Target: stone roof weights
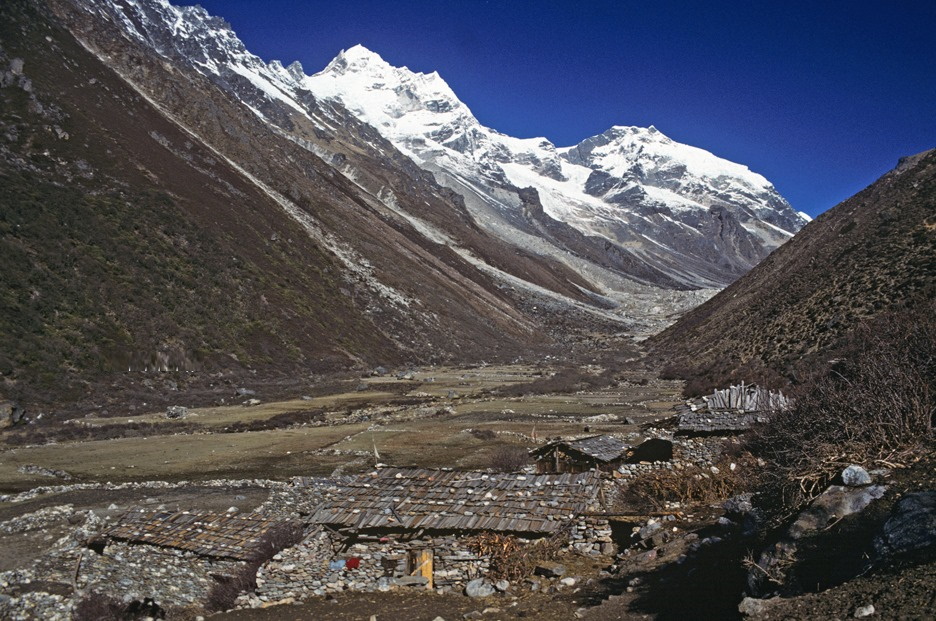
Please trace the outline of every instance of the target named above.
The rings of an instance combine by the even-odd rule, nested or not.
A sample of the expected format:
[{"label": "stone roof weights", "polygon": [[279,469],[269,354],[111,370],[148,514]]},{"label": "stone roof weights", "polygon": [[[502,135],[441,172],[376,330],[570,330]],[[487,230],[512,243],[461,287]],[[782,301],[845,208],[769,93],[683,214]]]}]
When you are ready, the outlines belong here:
[{"label": "stone roof weights", "polygon": [[558,447],[562,452],[605,463],[609,463],[624,458],[630,447],[617,438],[605,435],[599,435],[575,440],[558,440],[545,445],[531,453],[535,456],[542,456],[551,455],[553,450]]},{"label": "stone roof weights", "polygon": [[475,531],[484,530],[546,534],[558,531],[562,526],[592,508],[596,500],[601,475],[593,472],[551,475],[511,474],[414,469],[385,468],[349,480],[330,493],[310,520],[315,523],[362,529],[423,529],[441,531]]},{"label": "stone roof weights", "polygon": [[250,560],[256,555],[265,534],[271,530],[293,524],[287,520],[271,519],[254,514],[240,515],[193,511],[151,511],[140,509],[129,511],[121,517],[117,524],[101,533],[102,537],[112,539],[191,551],[203,556],[244,560]]}]

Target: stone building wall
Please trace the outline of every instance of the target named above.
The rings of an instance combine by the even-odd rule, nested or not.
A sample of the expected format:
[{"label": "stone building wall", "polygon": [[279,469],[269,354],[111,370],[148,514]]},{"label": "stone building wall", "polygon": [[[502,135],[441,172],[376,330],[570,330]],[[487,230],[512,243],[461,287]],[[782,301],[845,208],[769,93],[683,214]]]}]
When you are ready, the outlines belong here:
[{"label": "stone building wall", "polygon": [[[486,576],[490,568],[490,559],[473,553],[467,546],[468,536],[449,535],[426,537],[403,542],[389,537],[349,544],[344,538],[325,529],[316,529],[298,545],[281,552],[259,569],[255,594],[241,596],[241,605],[252,606],[289,599],[300,600],[347,590],[368,592],[388,590],[401,587],[422,587],[426,583],[418,577],[409,576],[408,561],[411,552],[428,549],[433,551],[433,586],[439,592],[462,591],[469,581]],[[569,529],[569,549],[586,555],[613,554],[614,550],[608,519],[582,516]],[[357,559],[357,567],[350,566],[348,559]]]}]

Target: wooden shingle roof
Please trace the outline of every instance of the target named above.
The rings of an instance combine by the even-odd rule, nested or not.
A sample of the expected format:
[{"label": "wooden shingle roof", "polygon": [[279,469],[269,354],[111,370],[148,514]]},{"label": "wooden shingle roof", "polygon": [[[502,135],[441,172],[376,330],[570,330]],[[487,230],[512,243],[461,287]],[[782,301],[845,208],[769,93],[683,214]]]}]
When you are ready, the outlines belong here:
[{"label": "wooden shingle roof", "polygon": [[252,514],[238,515],[204,512],[184,511],[174,512],[137,509],[129,511],[121,517],[117,524],[101,533],[103,537],[137,543],[188,550],[205,556],[250,560],[255,556],[262,537],[271,529],[291,524],[289,521],[268,519]]},{"label": "wooden shingle roof", "polygon": [[485,530],[547,534],[558,530],[562,525],[588,509],[594,502],[598,491],[599,475],[592,472],[576,474],[540,475],[497,474],[416,469],[385,468],[352,479],[326,493],[326,499],[312,517],[311,522],[364,529],[375,528],[448,530],[452,531]]},{"label": "wooden shingle roof", "polygon": [[552,450],[557,447],[564,451],[580,453],[584,456],[603,462],[610,462],[624,457],[630,447],[617,438],[606,435],[599,435],[573,440],[558,440],[545,445],[532,453],[538,456],[545,456],[551,454]]},{"label": "wooden shingle roof", "polygon": [[748,430],[756,424],[766,422],[769,416],[769,412],[785,408],[789,405],[789,401],[781,392],[771,392],[751,384],[747,385],[743,384],[716,391],[699,399],[687,401],[686,405],[678,407],[678,430],[685,432],[735,432]]}]

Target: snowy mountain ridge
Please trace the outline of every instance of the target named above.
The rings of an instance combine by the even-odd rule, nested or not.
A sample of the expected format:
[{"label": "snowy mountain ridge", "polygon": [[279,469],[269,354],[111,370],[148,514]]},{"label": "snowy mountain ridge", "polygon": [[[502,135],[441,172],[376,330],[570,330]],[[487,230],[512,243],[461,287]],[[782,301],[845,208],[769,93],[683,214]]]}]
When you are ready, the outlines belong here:
[{"label": "snowy mountain ridge", "polygon": [[[297,61],[287,67],[275,60],[268,63],[250,53],[225,21],[197,7],[176,7],[163,0],[86,0],[85,9],[113,19],[125,33],[168,58],[186,63],[234,95],[263,120],[290,135],[293,114],[326,132],[341,120],[335,105],[375,128],[384,139],[463,197],[471,215],[485,232],[534,254],[548,256],[581,272],[583,259],[603,273],[597,278],[609,293],[622,288],[618,278],[667,289],[721,288],[747,271],[806,223],[763,176],[700,149],[672,141],[656,129],[618,126],[571,147],[558,148],[545,138],[517,139],[483,126],[437,72],[422,74],[391,65],[360,44],[340,53],[325,69],[309,77]],[[319,156],[326,152],[327,143],[308,147]]]},{"label": "snowy mountain ridge", "polygon": [[717,251],[729,254],[729,275],[684,273],[682,268],[663,267],[668,276],[689,286],[720,286],[748,269],[801,228],[808,221],[794,210],[765,178],[742,165],[719,158],[705,150],[675,142],[654,127],[646,128],[617,126],[571,147],[558,148],[545,138],[517,139],[483,126],[437,73],[423,74],[392,66],[373,52],[359,45],[341,52],[325,70],[301,80],[301,86],[319,98],[336,100],[379,131],[395,146],[438,175],[454,177],[490,199],[489,193],[479,186],[535,188],[546,215],[592,237],[622,245],[643,260],[659,263],[658,254],[681,263],[677,255],[692,251],[701,226],[713,210],[717,218],[729,213],[744,231],[739,250],[715,242]]}]

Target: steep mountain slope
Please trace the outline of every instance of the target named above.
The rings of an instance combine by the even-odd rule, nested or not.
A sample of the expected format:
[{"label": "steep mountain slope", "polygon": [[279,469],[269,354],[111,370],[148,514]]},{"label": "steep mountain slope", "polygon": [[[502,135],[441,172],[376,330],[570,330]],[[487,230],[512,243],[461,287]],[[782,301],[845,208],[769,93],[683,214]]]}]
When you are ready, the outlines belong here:
[{"label": "steep mountain slope", "polygon": [[[295,64],[290,69],[300,85],[320,99],[338,100],[447,185],[464,195],[477,220],[495,234],[512,237],[531,226],[517,202],[517,188],[535,188],[545,216],[554,229],[568,226],[582,237],[568,248],[599,263],[605,262],[640,281],[681,288],[720,287],[740,276],[804,225],[806,219],[795,212],[765,178],[705,151],[674,142],[654,128],[616,127],[572,147],[558,149],[545,138],[517,139],[484,127],[437,73],[421,74],[393,66],[360,45],[342,52],[324,71],[306,78]],[[609,259],[618,253],[632,257],[639,268]],[[557,247],[555,254],[570,244],[545,234]]]},{"label": "steep mountain slope", "polygon": [[[5,195],[0,212],[3,300],[0,315],[0,364],[6,396],[37,400],[61,396],[87,382],[152,368],[235,372],[319,371],[380,362],[467,360],[511,355],[544,341],[539,322],[492,276],[444,244],[431,240],[387,203],[445,222],[448,231],[493,264],[500,262],[528,280],[565,291],[572,306],[588,285],[568,271],[492,243],[474,228],[456,196],[434,184],[431,177],[398,154],[399,163],[371,159],[358,145],[382,139],[350,117],[324,140],[340,143],[368,185],[394,188],[394,199],[379,198],[307,150],[258,122],[252,112],[199,75],[170,64],[109,31],[100,32],[98,56],[113,61],[109,67],[80,44],[38,5],[18,0],[2,4],[0,181]],[[140,83],[129,82],[112,70],[116,67]],[[535,305],[536,295],[522,300]]]},{"label": "steep mountain slope", "polygon": [[4,137],[0,170],[3,189],[2,238],[2,369],[11,390],[23,382],[39,389],[61,386],[75,379],[136,367],[210,368],[235,364],[233,356],[245,364],[303,362],[312,365],[347,348],[373,347],[381,355],[394,355],[392,343],[342,296],[333,294],[341,282],[336,264],[272,201],[213,153],[164,118],[61,31],[47,25],[21,2],[4,4],[2,67],[14,76],[1,91]]},{"label": "steep mountain slope", "polygon": [[843,336],[859,321],[889,310],[908,308],[923,311],[936,296],[936,149],[902,159],[898,167],[858,194],[826,212],[741,279],[650,340],[656,352],[674,362],[676,370],[686,376],[702,376],[717,385],[736,378],[749,380],[765,367],[789,377],[826,364]]},{"label": "steep mountain slope", "polygon": [[[79,3],[57,0],[51,3],[87,45],[184,124],[200,123],[203,119],[193,119],[189,101],[177,98],[176,74],[167,75],[165,84],[158,82],[165,68],[154,63],[152,71],[128,61],[124,48],[134,49],[134,57],[155,57],[174,66],[176,72],[212,82],[232,105],[238,105],[254,119],[241,118],[246,125],[261,120],[264,126],[330,165],[371,197],[374,208],[395,219],[405,221],[429,242],[457,255],[499,282],[502,288],[544,298],[552,306],[616,307],[632,322],[637,308],[656,308],[657,317],[649,317],[650,330],[672,312],[697,303],[701,296],[643,285],[616,272],[566,251],[560,258],[543,250],[552,246],[534,231],[522,234],[522,239],[491,236],[455,193],[441,188],[434,180],[370,127],[353,116],[338,101],[319,101],[295,82],[302,70],[295,64],[286,69],[277,60],[268,64],[248,52],[223,20],[212,17],[199,7],[178,8],[158,0],[126,3],[97,0]],[[243,150],[241,141],[222,148],[236,162],[240,157],[257,159],[256,150]],[[414,200],[401,200],[401,194],[411,191],[425,195]],[[613,283],[612,292],[627,293],[610,299],[606,283]],[[281,175],[263,178],[281,183]],[[337,230],[348,228],[343,220]],[[441,203],[431,197],[445,197]],[[216,136],[226,141],[226,133]]]},{"label": "steep mountain slope", "polygon": [[[69,13],[87,38],[118,32],[138,46],[206,77],[288,138],[330,162],[386,203],[394,200],[385,184],[370,186],[357,161],[340,159],[348,156],[344,137],[334,140],[354,117],[376,128],[386,143],[370,133],[354,145],[373,158],[388,158],[401,165],[397,148],[461,196],[473,224],[489,237],[548,264],[562,276],[549,282],[534,280],[535,285],[565,295],[587,283],[582,294],[604,306],[616,306],[629,317],[650,316],[651,332],[666,316],[697,304],[712,292],[694,293],[699,288],[719,288],[747,270],[804,223],[762,177],[703,151],[674,143],[654,130],[641,130],[640,145],[617,139],[600,146],[600,136],[561,152],[543,139],[517,140],[481,126],[438,75],[423,75],[392,67],[359,45],[341,54],[321,73],[307,77],[298,62],[285,67],[278,60],[267,63],[249,53],[224,21],[197,7],[175,7],[162,0],[138,2],[91,0],[76,5],[56,0],[61,13]],[[501,272],[508,271],[507,285],[524,284],[522,272],[436,230],[442,222],[425,222],[421,214],[404,207],[404,217],[419,219],[422,231]],[[557,287],[566,279],[574,286]]]}]

